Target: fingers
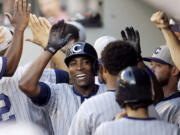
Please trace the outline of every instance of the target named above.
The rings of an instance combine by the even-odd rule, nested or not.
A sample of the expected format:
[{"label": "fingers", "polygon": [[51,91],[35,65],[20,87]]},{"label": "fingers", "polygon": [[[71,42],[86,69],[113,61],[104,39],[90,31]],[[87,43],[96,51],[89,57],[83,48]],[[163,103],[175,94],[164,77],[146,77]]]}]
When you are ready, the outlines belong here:
[{"label": "fingers", "polygon": [[27,14],[29,15],[31,11],[31,4],[29,2],[27,10]]},{"label": "fingers", "polygon": [[10,13],[6,12],[4,13],[6,17],[7,16],[11,24],[12,24],[12,19],[13,21],[12,16]]},{"label": "fingers", "polygon": [[41,27],[41,24],[36,15],[32,14],[34,15],[31,14],[30,19],[33,26],[34,24],[34,27]]},{"label": "fingers", "polygon": [[18,10],[19,12],[23,12],[23,0],[18,0]]},{"label": "fingers", "polygon": [[[5,32],[1,33],[0,34],[0,43],[2,43],[5,39]],[[2,26],[0,30],[2,31],[3,30]]]},{"label": "fingers", "polygon": [[47,28],[45,29],[50,29],[51,28],[51,24],[50,23],[46,18],[42,17],[39,18],[39,19],[43,27]]},{"label": "fingers", "polygon": [[132,39],[134,41],[136,41],[136,35],[133,27],[131,27],[129,28],[131,33]]},{"label": "fingers", "polygon": [[127,26],[126,29],[125,29],[128,36],[128,40],[132,40],[132,35],[130,30]]},{"label": "fingers", "polygon": [[27,8],[26,1],[27,0],[23,0],[22,6],[22,10],[25,14],[26,10],[26,6]]},{"label": "fingers", "polygon": [[124,31],[122,29],[121,33],[121,37],[122,35],[123,40],[127,40],[127,37]]},{"label": "fingers", "polygon": [[15,0],[14,8],[14,12],[17,12],[18,10],[18,0]]},{"label": "fingers", "polygon": [[64,41],[65,46],[72,38],[72,34],[68,34],[65,38]]}]

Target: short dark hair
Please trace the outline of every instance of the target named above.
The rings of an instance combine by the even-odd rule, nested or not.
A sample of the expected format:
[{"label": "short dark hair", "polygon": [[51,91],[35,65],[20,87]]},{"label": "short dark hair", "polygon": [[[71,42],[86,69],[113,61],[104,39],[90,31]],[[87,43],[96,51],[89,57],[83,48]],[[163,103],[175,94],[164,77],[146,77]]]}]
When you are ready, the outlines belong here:
[{"label": "short dark hair", "polygon": [[130,45],[127,41],[123,41],[119,40],[119,41],[112,42],[107,45],[103,50],[101,54],[101,59],[104,66],[108,71],[110,74],[114,75],[118,75],[119,72],[125,68],[129,66],[136,66],[137,64],[137,55],[135,50],[132,45]]},{"label": "short dark hair", "polygon": [[64,37],[65,37],[69,34],[71,34],[71,39],[75,39],[73,40],[77,41],[79,40],[79,29],[74,26],[70,24],[66,24],[64,31]]}]

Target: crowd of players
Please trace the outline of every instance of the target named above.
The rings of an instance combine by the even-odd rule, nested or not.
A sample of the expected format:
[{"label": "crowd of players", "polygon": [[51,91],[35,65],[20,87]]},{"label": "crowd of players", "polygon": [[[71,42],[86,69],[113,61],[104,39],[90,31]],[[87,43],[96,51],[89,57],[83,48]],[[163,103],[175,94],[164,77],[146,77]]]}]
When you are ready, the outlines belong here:
[{"label": "crowd of players", "polygon": [[[166,14],[160,11],[153,14],[151,20],[162,32],[166,41],[166,45],[163,45],[156,49],[151,57],[141,57],[140,35],[138,31],[132,27],[128,27],[121,31],[122,41],[111,36],[104,36],[97,39],[94,46],[86,42],[85,29],[80,24],[76,22],[60,20],[52,26],[45,18],[31,14],[31,4],[26,3],[26,0],[16,0],[12,17],[8,12],[6,14],[14,28],[13,32],[3,26],[0,27],[0,52],[1,56],[0,61],[0,92],[0,99],[1,103],[0,112],[0,119],[1,123],[6,123],[9,128],[5,128],[5,126],[0,125],[0,134],[12,134],[13,129],[21,130],[23,126],[19,129],[8,125],[7,122],[11,121],[16,122],[30,123],[39,128],[42,135],[113,135],[117,135],[121,134],[130,135],[141,135],[145,134],[150,135],[176,135],[180,134],[179,128],[180,124],[180,93],[178,90],[178,83],[180,76],[180,65],[179,61],[180,55],[180,43],[178,37],[179,28],[176,24],[170,25]],[[35,61],[22,67],[18,66],[23,48],[23,39],[24,31],[29,24],[34,38],[26,40],[41,46],[44,50]],[[144,61],[150,62],[150,67],[145,65]],[[46,68],[49,62],[51,63],[51,68]],[[30,134],[35,135],[34,131]]]}]

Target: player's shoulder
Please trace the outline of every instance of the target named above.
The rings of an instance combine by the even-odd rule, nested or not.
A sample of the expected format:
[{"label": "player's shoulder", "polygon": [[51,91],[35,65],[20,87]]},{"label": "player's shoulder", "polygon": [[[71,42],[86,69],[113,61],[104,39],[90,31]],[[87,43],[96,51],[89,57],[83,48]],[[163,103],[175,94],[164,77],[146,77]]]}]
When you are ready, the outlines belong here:
[{"label": "player's shoulder", "polygon": [[115,103],[114,92],[104,92],[104,93],[94,96],[85,101],[84,102],[81,106],[80,105],[79,112],[87,113],[86,114],[86,115],[89,114],[89,115],[93,115],[104,112],[105,111],[106,111],[114,106],[113,102],[114,103]]},{"label": "player's shoulder", "polygon": [[62,90],[66,91],[67,90],[72,90],[72,88],[73,86],[69,84],[65,83],[57,83],[59,84],[53,83],[47,81],[45,82],[44,83],[49,86],[51,90],[58,90],[56,91]]}]

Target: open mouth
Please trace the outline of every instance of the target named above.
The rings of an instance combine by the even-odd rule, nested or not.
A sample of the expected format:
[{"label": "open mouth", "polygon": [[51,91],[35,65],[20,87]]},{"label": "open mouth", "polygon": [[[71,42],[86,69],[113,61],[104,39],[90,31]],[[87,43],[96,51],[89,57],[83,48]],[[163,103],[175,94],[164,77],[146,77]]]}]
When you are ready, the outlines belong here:
[{"label": "open mouth", "polygon": [[82,80],[86,78],[87,75],[85,74],[80,74],[76,75],[76,77],[78,80]]}]

